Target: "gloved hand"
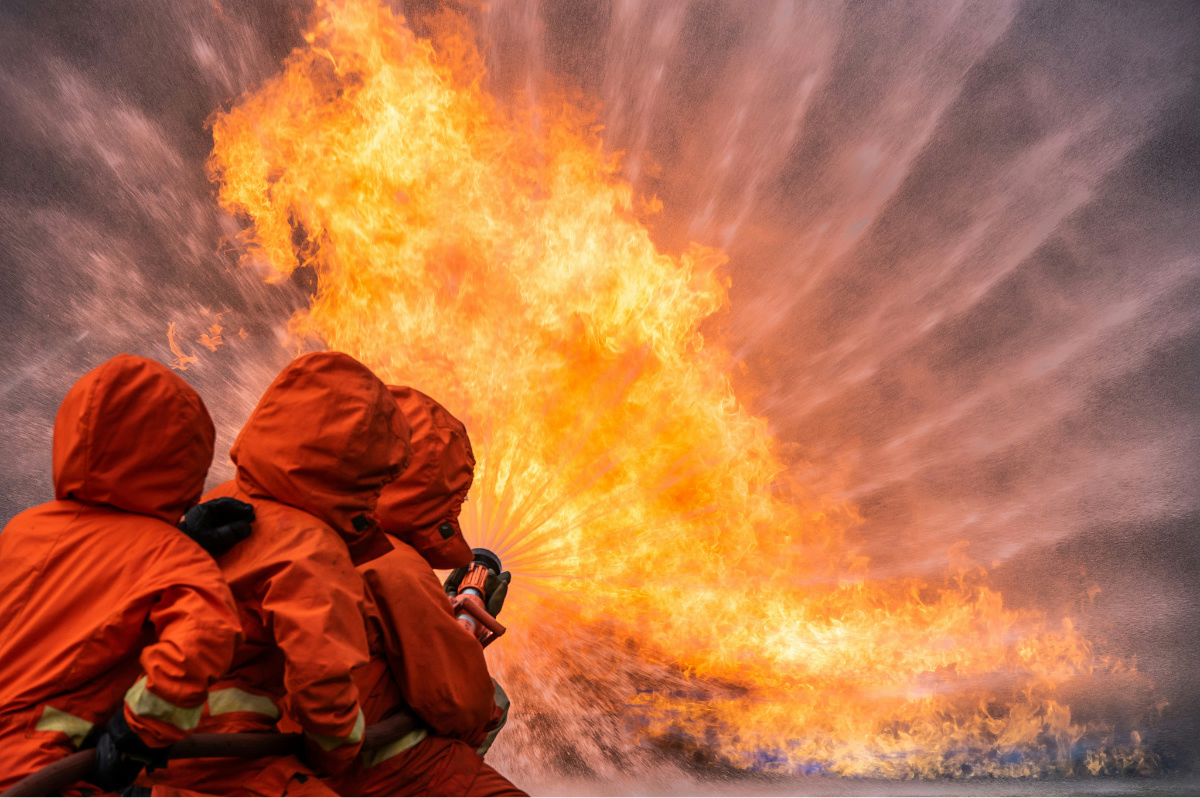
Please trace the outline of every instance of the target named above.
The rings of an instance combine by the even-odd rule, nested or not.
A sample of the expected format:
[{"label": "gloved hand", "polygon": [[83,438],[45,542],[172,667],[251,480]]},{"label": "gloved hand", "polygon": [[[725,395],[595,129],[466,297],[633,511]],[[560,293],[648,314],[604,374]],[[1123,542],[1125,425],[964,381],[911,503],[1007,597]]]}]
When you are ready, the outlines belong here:
[{"label": "gloved hand", "polygon": [[219,557],[250,534],[255,515],[253,506],[231,497],[222,497],[195,505],[184,516],[178,525],[179,529],[208,551],[214,557]]},{"label": "gloved hand", "polygon": [[[510,571],[504,571],[497,575],[489,571],[484,587],[485,593],[485,606],[489,614],[494,618],[498,617],[503,606],[512,577]],[[466,574],[469,566],[454,569],[448,576],[444,584],[444,591],[452,598],[458,595],[458,588]]]},{"label": "gloved hand", "polygon": [[123,708],[110,720],[105,731],[100,737],[96,747],[95,768],[89,780],[104,791],[120,793],[131,786],[144,767],[149,766],[150,770],[165,766],[167,762],[167,748],[153,748],[147,745],[127,725]]}]

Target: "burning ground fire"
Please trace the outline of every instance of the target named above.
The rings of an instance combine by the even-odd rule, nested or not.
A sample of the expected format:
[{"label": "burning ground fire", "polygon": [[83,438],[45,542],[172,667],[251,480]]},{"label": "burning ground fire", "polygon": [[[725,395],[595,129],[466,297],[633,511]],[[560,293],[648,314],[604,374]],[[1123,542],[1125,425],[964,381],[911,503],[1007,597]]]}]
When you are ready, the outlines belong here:
[{"label": "burning ground fire", "polygon": [[941,584],[874,580],[844,540],[856,512],[792,484],[764,421],[746,411],[730,387],[730,354],[699,330],[726,302],[722,252],[698,245],[677,256],[658,251],[641,220],[658,209],[621,180],[590,115],[568,97],[516,112],[501,110],[482,89],[483,66],[464,20],[445,12],[431,20],[432,40],[420,39],[376,0],[321,1],[305,41],[278,76],[216,118],[211,166],[223,208],[245,220],[244,261],[275,282],[305,264],[319,273],[319,289],[292,329],[362,358],[389,382],[416,385],[467,421],[478,457],[477,479],[462,521],[473,544],[493,547],[517,575],[505,616],[511,635],[489,651],[518,709],[500,753],[513,762],[510,775],[553,759],[551,735],[565,735],[595,774],[650,750],[679,749],[734,768],[892,777],[1154,771],[1157,761],[1136,736],[1073,719],[1060,688],[1074,678],[1129,669],[1099,657],[1073,625],[1007,609],[982,572],[964,562]]}]

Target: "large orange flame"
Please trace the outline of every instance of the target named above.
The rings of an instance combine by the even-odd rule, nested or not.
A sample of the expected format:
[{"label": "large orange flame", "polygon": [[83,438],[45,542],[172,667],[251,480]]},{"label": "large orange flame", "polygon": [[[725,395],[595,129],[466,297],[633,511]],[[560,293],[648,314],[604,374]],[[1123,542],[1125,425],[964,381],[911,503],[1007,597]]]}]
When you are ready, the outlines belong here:
[{"label": "large orange flame", "polygon": [[965,563],[940,587],[912,581],[873,581],[842,541],[855,512],[792,484],[764,422],[740,405],[727,376],[730,354],[701,333],[701,325],[726,303],[721,252],[699,245],[676,257],[658,250],[640,219],[657,208],[635,197],[579,103],[561,99],[515,113],[502,111],[481,88],[483,69],[464,21],[446,13],[432,20],[433,41],[420,39],[377,0],[326,0],[282,73],[215,120],[212,166],[223,208],[248,220],[244,260],[277,281],[302,264],[317,269],[320,289],[293,326],[369,363],[388,382],[414,385],[443,401],[468,423],[480,465],[463,524],[473,542],[497,550],[517,575],[505,620],[515,632],[491,649],[517,708],[507,755],[516,767],[532,767],[541,741],[534,716],[579,739],[576,748],[619,758],[628,747],[688,748],[737,767],[891,776],[979,773],[1018,775],[1155,767],[1136,738],[1118,745],[1101,729],[1074,721],[1058,690],[1069,678],[1116,666],[1102,663],[1069,622],[1052,629],[1042,618],[1010,610]]}]

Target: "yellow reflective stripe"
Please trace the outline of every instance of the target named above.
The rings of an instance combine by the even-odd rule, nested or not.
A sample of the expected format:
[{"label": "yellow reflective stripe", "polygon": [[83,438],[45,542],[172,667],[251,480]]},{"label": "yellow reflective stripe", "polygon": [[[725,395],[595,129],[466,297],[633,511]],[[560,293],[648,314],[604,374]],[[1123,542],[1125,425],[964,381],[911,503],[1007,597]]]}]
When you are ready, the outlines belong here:
[{"label": "yellow reflective stripe", "polygon": [[493,678],[494,690],[494,703],[502,709],[502,722],[506,721],[511,704],[510,700],[498,681]]},{"label": "yellow reflective stripe", "polygon": [[348,743],[357,744],[361,743],[365,730],[365,718],[361,709],[359,709],[355,726],[347,740]]},{"label": "yellow reflective stripe", "polygon": [[69,738],[73,746],[78,748],[94,727],[94,723],[48,705],[44,709],[35,727],[37,731],[61,732]]},{"label": "yellow reflective stripe", "polygon": [[198,726],[203,709],[203,704],[193,707],[180,707],[150,692],[146,686],[147,678],[143,675],[125,695],[125,703],[134,714],[142,718],[149,718],[167,723],[183,731],[191,731]]},{"label": "yellow reflective stripe", "polygon": [[280,710],[269,697],[250,693],[237,688],[226,688],[210,692],[208,698],[209,714],[213,716],[235,712],[251,712],[275,719],[280,717]]},{"label": "yellow reflective stripe", "polygon": [[361,756],[362,765],[364,769],[369,769],[413,747],[423,740],[428,736],[428,731],[423,728],[411,732],[398,740],[370,751],[365,751]]},{"label": "yellow reflective stripe", "polygon": [[506,693],[497,681],[493,678],[494,690],[494,703],[502,709],[502,714],[496,726],[489,731],[484,741],[477,750],[477,754],[484,756],[490,749],[499,733],[506,726],[510,707],[510,701]]},{"label": "yellow reflective stripe", "polygon": [[306,731],[306,735],[319,745],[325,751],[331,751],[343,745],[360,743],[363,737],[365,726],[365,718],[360,708],[356,721],[350,735],[343,737],[320,735]]}]

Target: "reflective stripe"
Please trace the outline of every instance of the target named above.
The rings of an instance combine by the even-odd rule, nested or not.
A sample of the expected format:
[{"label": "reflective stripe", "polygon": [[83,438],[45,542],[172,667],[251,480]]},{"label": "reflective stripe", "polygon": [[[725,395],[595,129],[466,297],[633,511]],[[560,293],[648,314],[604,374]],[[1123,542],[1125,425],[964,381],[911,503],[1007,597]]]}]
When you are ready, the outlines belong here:
[{"label": "reflective stripe", "polygon": [[78,748],[91,731],[95,724],[82,718],[50,706],[46,705],[35,727],[37,731],[59,732],[65,734],[70,740],[73,746]]},{"label": "reflective stripe", "polygon": [[399,739],[389,744],[373,750],[363,752],[361,758],[363,769],[369,769],[415,746],[428,736],[428,731],[423,728],[411,732]]},{"label": "reflective stripe", "polygon": [[511,703],[506,693],[498,682],[493,677],[494,691],[494,701],[502,710],[502,723],[506,722]]},{"label": "reflective stripe", "polygon": [[266,716],[277,720],[280,716],[280,711],[269,697],[250,693],[237,688],[226,688],[210,692],[208,697],[209,715],[213,716],[235,712],[251,712]]},{"label": "reflective stripe", "polygon": [[365,718],[360,708],[356,721],[350,735],[343,737],[319,735],[306,731],[305,734],[315,742],[325,751],[330,751],[347,744],[356,744],[361,742],[365,728]]},{"label": "reflective stripe", "polygon": [[510,705],[510,701],[506,693],[497,681],[493,678],[494,690],[494,703],[502,709],[502,714],[496,726],[489,731],[484,741],[476,751],[481,756],[486,755],[499,733],[507,723]]},{"label": "reflective stripe", "polygon": [[147,678],[143,675],[125,695],[125,702],[132,713],[142,718],[148,718],[164,722],[183,731],[191,731],[198,726],[203,709],[203,704],[193,707],[180,707],[150,692],[146,686]]}]

